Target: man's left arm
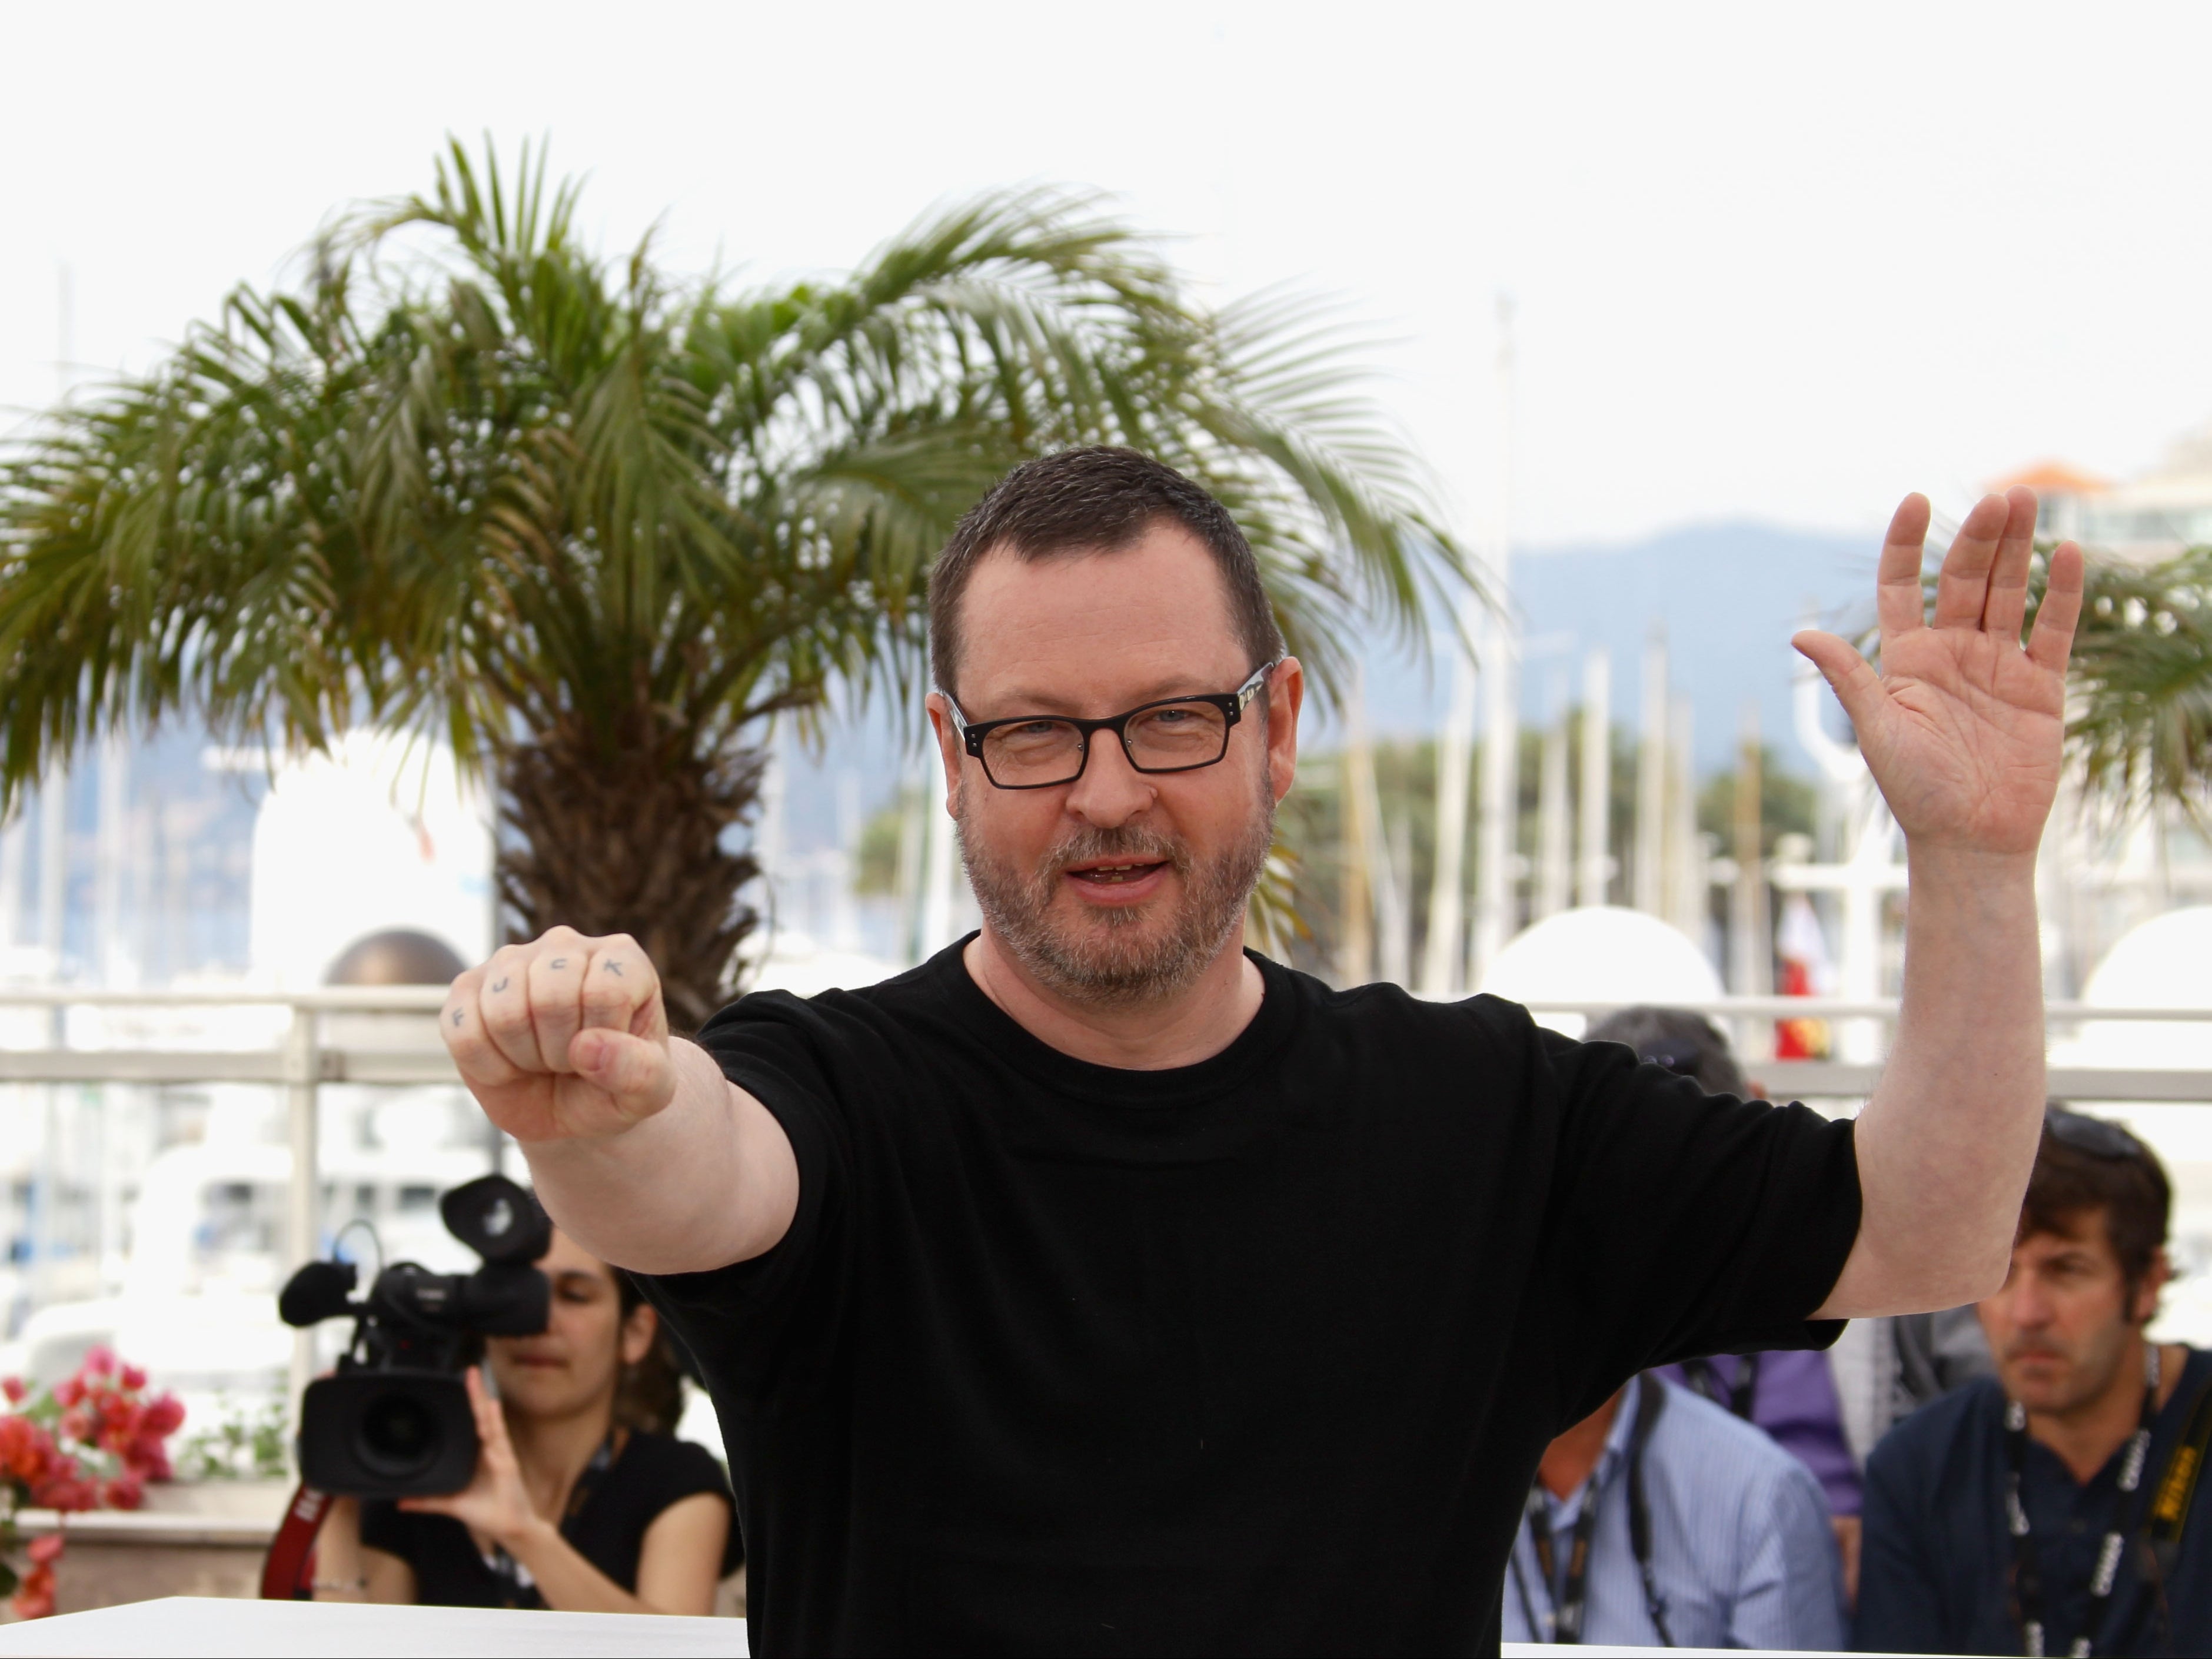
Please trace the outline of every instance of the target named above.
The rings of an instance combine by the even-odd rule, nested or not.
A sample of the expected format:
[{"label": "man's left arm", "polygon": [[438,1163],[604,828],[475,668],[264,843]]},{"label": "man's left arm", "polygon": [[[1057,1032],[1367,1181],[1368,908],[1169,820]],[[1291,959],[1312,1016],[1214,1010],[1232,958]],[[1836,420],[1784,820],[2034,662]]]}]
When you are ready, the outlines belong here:
[{"label": "man's left arm", "polygon": [[2032,636],[2022,645],[2036,513],[2035,497],[2024,489],[1981,501],[1960,527],[1942,565],[1932,618],[1924,610],[1921,569],[1930,510],[1924,497],[1909,496],[1893,518],[1881,556],[1878,592],[1882,671],[1832,634],[1802,633],[1795,642],[1827,678],[1853,724],[1861,750],[1906,840],[1909,880],[1903,998],[1890,1059],[1854,1130],[1863,1210],[1856,1244],[1816,1318],[1844,1318],[1948,1308],[1990,1294],[2001,1285],[2039,1134],[2044,1098],[2044,1030],[2034,884],[2035,853],[2057,790],[2062,760],[2065,666],[2082,597],[2082,555],[2070,542],[2055,550]]}]

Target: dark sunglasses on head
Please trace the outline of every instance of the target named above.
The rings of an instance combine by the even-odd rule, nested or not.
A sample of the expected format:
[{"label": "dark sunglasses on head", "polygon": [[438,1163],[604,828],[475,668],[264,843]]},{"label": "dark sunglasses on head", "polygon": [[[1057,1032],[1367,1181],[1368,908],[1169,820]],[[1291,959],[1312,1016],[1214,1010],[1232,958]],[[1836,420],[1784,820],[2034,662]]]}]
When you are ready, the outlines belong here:
[{"label": "dark sunglasses on head", "polygon": [[2118,1124],[2057,1108],[2047,1109],[2044,1126],[2054,1139],[2075,1150],[2107,1160],[2148,1160],[2152,1155],[2138,1139]]},{"label": "dark sunglasses on head", "polygon": [[1698,1045],[1686,1042],[1662,1040],[1639,1045],[1637,1050],[1639,1060],[1659,1066],[1678,1075],[1694,1078],[1698,1073],[1702,1056]]}]

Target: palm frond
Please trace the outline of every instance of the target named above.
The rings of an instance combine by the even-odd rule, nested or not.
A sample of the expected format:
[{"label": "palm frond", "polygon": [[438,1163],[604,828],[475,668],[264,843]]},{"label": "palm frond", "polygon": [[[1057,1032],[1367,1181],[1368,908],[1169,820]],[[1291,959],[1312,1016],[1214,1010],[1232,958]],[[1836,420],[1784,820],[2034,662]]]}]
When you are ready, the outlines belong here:
[{"label": "palm frond", "polygon": [[1011,464],[1072,444],[1124,443],[1154,453],[1215,489],[1250,534],[1287,635],[1326,689],[1357,641],[1379,627],[1423,645],[1422,615],[1473,581],[1412,453],[1361,388],[1358,342],[1318,303],[1278,293],[1216,313],[1195,302],[1164,256],[1089,193],[1043,187],[995,193],[928,212],[846,276],[734,291],[668,273],[645,237],[624,260],[602,259],[577,238],[578,183],[551,179],[544,148],[526,146],[514,168],[450,143],[428,190],[340,216],[313,243],[300,280],[268,295],[243,288],[154,371],[58,411],[0,465],[0,810],[50,764],[111,722],[194,709],[227,736],[313,747],[364,719],[441,732],[478,772],[599,765],[613,779],[646,752],[695,774],[690,798],[738,812],[748,726],[771,713],[821,708],[833,687],[910,697],[921,689],[928,564],[960,516]]}]

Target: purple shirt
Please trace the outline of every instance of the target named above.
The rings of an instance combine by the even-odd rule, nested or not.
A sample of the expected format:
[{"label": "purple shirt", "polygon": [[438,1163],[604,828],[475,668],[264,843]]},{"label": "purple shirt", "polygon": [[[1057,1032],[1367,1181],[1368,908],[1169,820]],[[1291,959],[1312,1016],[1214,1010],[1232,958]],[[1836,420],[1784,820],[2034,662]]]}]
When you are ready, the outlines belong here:
[{"label": "purple shirt", "polygon": [[[1819,1480],[1834,1516],[1858,1515],[1862,1506],[1862,1480],[1841,1426],[1839,1401],[1826,1352],[1816,1351],[1784,1351],[1759,1354],[1750,1420],[1807,1467]],[[1734,1355],[1721,1355],[1708,1360],[1724,1390],[1733,1390],[1742,1361]],[[1654,1373],[1680,1387],[1690,1387],[1683,1365],[1669,1364]]]}]

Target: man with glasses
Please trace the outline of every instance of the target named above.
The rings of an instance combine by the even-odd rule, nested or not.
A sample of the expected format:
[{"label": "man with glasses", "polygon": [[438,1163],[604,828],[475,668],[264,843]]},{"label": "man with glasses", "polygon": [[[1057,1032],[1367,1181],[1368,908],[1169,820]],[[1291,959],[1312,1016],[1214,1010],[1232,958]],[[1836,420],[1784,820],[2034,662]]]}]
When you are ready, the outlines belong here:
[{"label": "man with glasses", "polygon": [[2035,507],[2027,491],[1976,506],[1953,543],[1932,617],[1920,602],[1925,500],[1900,508],[1881,562],[1884,674],[1831,635],[1799,639],[1837,689],[1910,842],[1913,874],[1905,1006],[1887,1075],[1856,1127],[1705,1091],[1619,1047],[1558,1039],[1496,1000],[1426,1004],[1389,985],[1335,990],[1243,950],[1243,916],[1295,770],[1304,671],[1286,651],[1250,547],[1225,509],[1187,477],[1127,449],[1076,449],[1018,467],[965,517],[932,571],[930,714],[983,928],[915,970],[863,991],[747,996],[677,1042],[635,941],[555,931],[458,979],[441,1024],[476,1098],[523,1146],[548,1209],[586,1247],[639,1273],[702,1367],[724,1427],[746,1543],[757,1651],[1474,1652],[1496,1647],[1504,1565],[1543,1448],[1646,1367],[1689,1355],[1824,1344],[1844,1316],[1971,1300],[2001,1273],[2041,1111],[2042,1050],[2033,860],[2057,774],[2064,662],[2080,594],[2079,553],[2058,551],[2030,645],[2021,646]]},{"label": "man with glasses", "polygon": [[1886,1651],[2144,1655],[2212,1653],[2212,1516],[2202,1516],[2201,1476],[2212,1429],[2212,1355],[2145,1335],[2171,1272],[2166,1252],[2171,1188],[2159,1159],[2120,1126],[2054,1107],[2049,1114],[2003,1288],[1978,1308],[1999,1372],[1939,1399],[1894,1429],[1868,1462],[1862,1585],[1855,1633],[1859,1647]]}]

